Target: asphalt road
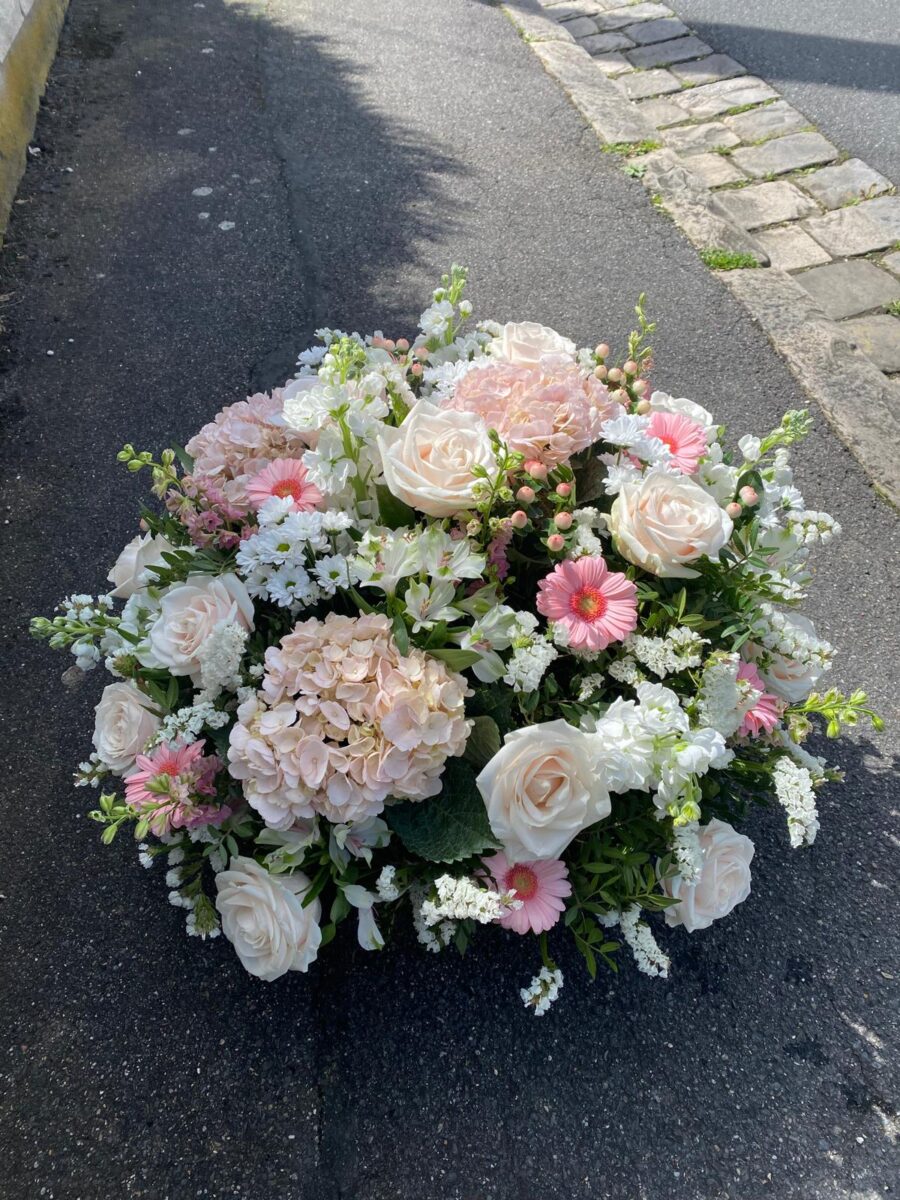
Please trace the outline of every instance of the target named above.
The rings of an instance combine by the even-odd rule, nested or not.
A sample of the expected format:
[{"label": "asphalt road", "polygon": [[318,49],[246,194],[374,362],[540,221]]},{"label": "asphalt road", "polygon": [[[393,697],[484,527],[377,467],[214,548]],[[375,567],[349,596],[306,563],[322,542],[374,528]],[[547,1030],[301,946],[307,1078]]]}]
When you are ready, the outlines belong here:
[{"label": "asphalt road", "polygon": [[738,5],[731,0],[676,0],[669,6],[709,44],[745,65],[752,73],[766,79],[842,150],[865,161],[895,183],[900,183],[900,10],[896,0],[744,0]]},{"label": "asphalt road", "polygon": [[779,813],[756,814],[753,896],[728,920],[703,935],[662,934],[675,966],[664,984],[626,970],[591,985],[563,941],[564,992],[549,1016],[536,1022],[516,998],[535,966],[530,947],[514,936],[482,938],[467,958],[423,956],[408,937],[381,955],[362,955],[350,930],[310,973],[263,986],[242,972],[227,944],[190,942],[157,874],[141,870],[128,844],[104,849],[84,816],[91,797],[70,787],[70,770],[88,744],[99,677],[71,695],[59,683],[66,661],[26,638],[25,621],[67,592],[96,589],[133,526],[140,487],[112,461],[123,441],[154,447],[180,440],[253,383],[277,384],[317,324],[408,332],[441,269],[454,259],[471,264],[474,302],[483,314],[545,320],[584,342],[622,342],[640,290],[658,319],[658,383],[714,407],[742,432],[764,430],[803,399],[783,363],[680,236],[596,142],[498,10],[471,0],[413,3],[327,0],[190,4],[182,0],[74,0],[0,269],[5,321],[0,392],[7,436],[2,460],[5,774],[1,930],[0,1191],[4,1200],[187,1200],[194,1197],[293,1200],[870,1200],[896,1188],[897,938],[896,724],[900,691],[897,520],[821,422],[802,460],[808,502],[839,515],[845,540],[821,561],[814,613],[842,651],[834,682],[866,685],[893,726],[875,747],[864,733],[838,751],[848,779],[823,802],[823,832],[810,852],[791,852]]}]

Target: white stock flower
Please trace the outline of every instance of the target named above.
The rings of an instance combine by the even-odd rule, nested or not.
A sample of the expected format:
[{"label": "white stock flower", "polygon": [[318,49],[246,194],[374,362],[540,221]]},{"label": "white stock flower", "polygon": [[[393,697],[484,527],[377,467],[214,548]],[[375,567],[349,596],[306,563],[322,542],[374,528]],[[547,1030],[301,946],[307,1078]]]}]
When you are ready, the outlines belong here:
[{"label": "white stock flower", "polygon": [[782,613],[768,608],[766,615],[770,627],[762,633],[761,643],[747,643],[745,655],[757,664],[762,678],[772,693],[791,703],[799,703],[812,691],[822,674],[829,669],[832,650],[829,644],[817,638],[812,622],[801,613],[793,612]]},{"label": "white stock flower", "polygon": [[491,475],[496,471],[496,460],[486,426],[474,414],[439,408],[424,399],[414,407],[399,428],[385,427],[376,439],[381,458],[386,483],[392,494],[419,511],[438,518],[453,516],[474,505],[478,478],[472,468],[481,468]]},{"label": "white stock flower", "polygon": [[559,334],[551,328],[534,322],[510,322],[502,326],[499,334],[489,344],[488,350],[492,358],[515,365],[537,367],[546,357],[573,359],[576,351],[575,343]]},{"label": "white stock flower", "polygon": [[285,875],[272,876],[251,858],[233,857],[227,869],[216,876],[217,897],[216,907],[222,919],[222,930],[233,946],[242,964],[250,974],[270,982],[290,971],[305,972],[316,957],[321,941],[320,919],[321,907],[317,898],[304,908],[302,901],[310,886],[310,879],[301,872]]},{"label": "white stock flower", "polygon": [[133,766],[136,755],[141,752],[160,727],[160,718],[148,709],[152,702],[132,683],[119,682],[106,686],[95,710],[95,725],[92,740],[100,760],[113,771],[121,773]]},{"label": "white stock flower", "polygon": [[811,772],[807,767],[799,765],[789,757],[785,756],[777,760],[772,772],[777,798],[786,811],[791,846],[795,848],[813,844],[819,828],[819,823]]},{"label": "white stock flower", "polygon": [[726,513],[704,489],[687,477],[650,472],[640,480],[623,484],[607,519],[617,549],[627,560],[660,577],[693,578],[699,573],[688,565],[704,556],[715,558],[731,536],[733,525]]},{"label": "white stock flower", "polygon": [[751,885],[750,863],[754,854],[753,842],[724,821],[714,819],[698,831],[698,839],[702,855],[702,863],[699,880],[689,885],[680,874],[663,881],[663,891],[680,903],[665,909],[665,920],[669,926],[683,925],[689,933],[709,927],[714,921],[727,915],[750,895]]},{"label": "white stock flower", "polygon": [[153,581],[154,577],[146,568],[165,562],[162,557],[164,552],[171,552],[175,549],[164,536],[146,534],[137,536],[125,546],[107,577],[108,581],[116,585],[109,595],[122,599],[127,599],[149,582]]},{"label": "white stock flower", "polygon": [[248,630],[253,630],[253,605],[244,583],[233,572],[217,577],[202,575],[188,576],[184,583],[173,586],[161,597],[159,614],[149,631],[149,645],[157,662],[176,676],[190,675],[198,682],[201,670],[200,655],[203,644],[220,622],[233,622]]},{"label": "white stock flower", "polygon": [[578,832],[608,816],[612,808],[606,784],[599,772],[592,737],[562,719],[521,728],[506,735],[504,744],[483,769],[476,781],[486,806],[489,824],[512,862],[558,857]]}]

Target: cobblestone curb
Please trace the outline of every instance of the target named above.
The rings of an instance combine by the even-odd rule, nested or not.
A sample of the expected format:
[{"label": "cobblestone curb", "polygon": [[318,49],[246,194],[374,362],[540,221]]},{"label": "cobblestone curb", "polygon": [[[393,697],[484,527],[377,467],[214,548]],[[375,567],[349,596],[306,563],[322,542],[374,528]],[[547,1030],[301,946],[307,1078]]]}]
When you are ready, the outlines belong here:
[{"label": "cobblestone curb", "polygon": [[39,101],[56,49],[58,37],[68,0],[0,0],[0,236],[1,240],[20,179],[25,169],[27,146],[33,131]]},{"label": "cobblestone curb", "polygon": [[861,161],[843,154],[763,80],[750,76],[740,64],[704,43],[663,3],[634,0],[506,0],[505,12],[596,133],[605,150],[621,153],[625,170],[643,182],[655,206],[669,215],[766,333],[885,497],[900,507],[900,200],[892,183]]}]

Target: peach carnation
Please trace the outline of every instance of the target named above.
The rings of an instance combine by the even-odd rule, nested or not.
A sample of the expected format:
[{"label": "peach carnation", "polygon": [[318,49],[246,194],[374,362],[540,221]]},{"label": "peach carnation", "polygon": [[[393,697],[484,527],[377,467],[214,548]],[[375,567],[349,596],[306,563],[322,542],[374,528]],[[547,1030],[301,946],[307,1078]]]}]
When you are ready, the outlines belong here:
[{"label": "peach carnation", "polygon": [[272,394],[258,393],[225,408],[190,439],[185,448],[194,460],[193,475],[198,476],[212,476],[222,485],[229,502],[249,508],[246,485],[251,477],[259,474],[273,461],[283,458],[299,459],[310,444],[310,436],[286,426],[282,418],[283,404],[283,389],[275,389]]},{"label": "peach carnation", "polygon": [[379,814],[388,798],[420,800],[439,793],[445,758],[463,754],[470,726],[464,715],[465,681],[438,660],[415,648],[404,657],[393,640],[389,619],[377,613],[353,618],[330,612],[323,622],[314,618],[297,624],[292,632],[266,652],[262,689],[239,706],[237,723],[232,727],[228,757],[232,776],[242,781],[245,797],[271,828],[289,829],[296,820],[320,814],[336,824],[361,820]]},{"label": "peach carnation", "polygon": [[453,395],[443,400],[443,406],[479,415],[488,427],[496,430],[512,449],[523,453],[526,458],[553,468],[600,439],[602,425],[616,407],[602,383],[573,365],[530,367],[507,364],[496,364],[471,370],[458,382]]}]

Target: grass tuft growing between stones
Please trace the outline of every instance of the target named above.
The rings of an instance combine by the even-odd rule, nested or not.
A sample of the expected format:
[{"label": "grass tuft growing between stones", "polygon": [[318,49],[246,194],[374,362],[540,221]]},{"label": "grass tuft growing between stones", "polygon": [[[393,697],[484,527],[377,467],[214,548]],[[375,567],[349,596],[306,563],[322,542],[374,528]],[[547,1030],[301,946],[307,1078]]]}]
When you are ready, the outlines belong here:
[{"label": "grass tuft growing between stones", "polygon": [[889,314],[900,318],[900,299],[893,301],[887,305],[885,311]]},{"label": "grass tuft growing between stones", "polygon": [[617,154],[628,156],[636,156],[646,154],[661,148],[662,144],[659,140],[646,139],[638,142],[622,142],[608,143],[602,146],[603,153]]},{"label": "grass tuft growing between stones", "polygon": [[705,265],[713,270],[722,271],[757,268],[761,265],[753,254],[728,250],[723,248],[713,248],[700,251],[700,256]]}]

